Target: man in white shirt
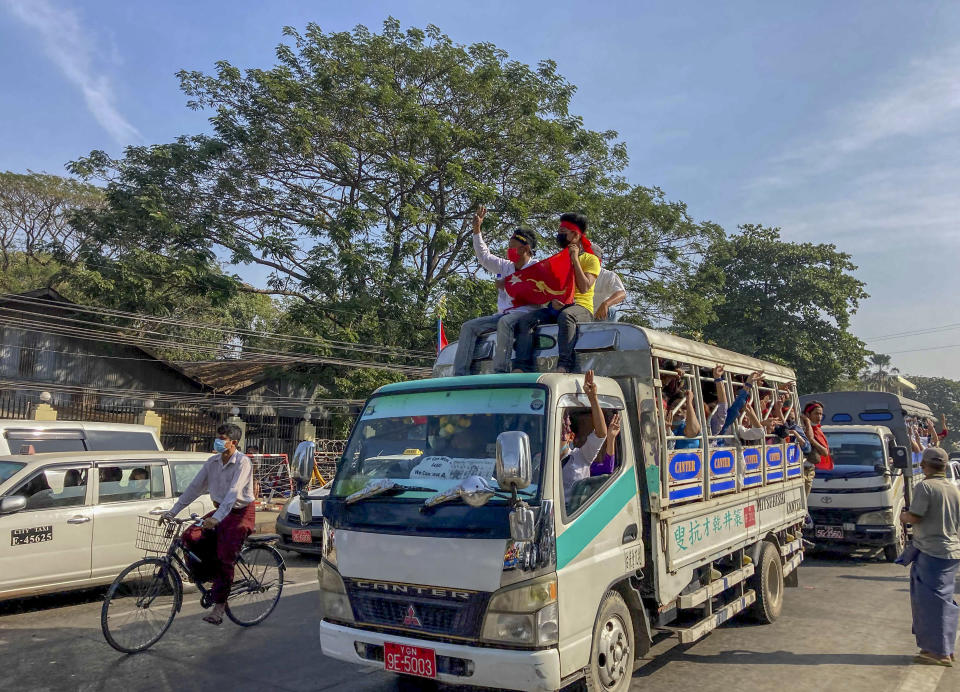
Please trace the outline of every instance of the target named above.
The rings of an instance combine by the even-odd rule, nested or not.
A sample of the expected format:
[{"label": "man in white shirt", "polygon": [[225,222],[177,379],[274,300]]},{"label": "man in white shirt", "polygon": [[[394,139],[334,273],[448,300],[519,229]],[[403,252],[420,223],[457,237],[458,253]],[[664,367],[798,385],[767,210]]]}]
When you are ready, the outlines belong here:
[{"label": "man in white shirt", "polygon": [[234,575],[235,562],[246,538],[255,528],[254,480],[251,459],[237,451],[242,432],[235,424],[225,424],[218,427],[214,447],[217,453],[208,460],[171,509],[164,515],[165,519],[173,518],[202,494],[209,493],[217,509],[204,517],[202,528],[193,527],[183,534],[185,546],[200,559],[199,569],[213,581],[212,598],[214,606],[210,614],[204,617],[204,621],[217,625],[221,624]]},{"label": "man in white shirt", "polygon": [[497,277],[498,297],[498,314],[475,318],[464,323],[461,328],[454,363],[454,376],[469,375],[477,340],[481,334],[496,329],[497,337],[492,370],[499,373],[510,372],[510,360],[514,344],[515,326],[521,315],[540,306],[532,305],[514,307],[512,300],[504,288],[505,279],[513,273],[534,263],[532,256],[536,248],[536,235],[532,230],[520,227],[514,230],[509,241],[507,260],[491,254],[481,234],[481,227],[486,210],[482,205],[474,216],[473,239],[474,250],[481,267]]},{"label": "man in white shirt", "polygon": [[[594,316],[596,320],[618,321],[618,311],[613,308],[624,302],[627,296],[623,282],[616,273],[602,267],[594,285]],[[602,259],[602,255],[598,247],[593,245],[595,254]]]}]

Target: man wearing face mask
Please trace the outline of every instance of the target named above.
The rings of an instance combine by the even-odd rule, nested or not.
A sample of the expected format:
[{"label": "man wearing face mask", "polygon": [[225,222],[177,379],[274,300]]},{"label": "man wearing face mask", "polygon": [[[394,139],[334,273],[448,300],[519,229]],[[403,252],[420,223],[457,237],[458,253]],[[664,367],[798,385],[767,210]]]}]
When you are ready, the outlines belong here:
[{"label": "man wearing face mask", "polygon": [[568,251],[574,276],[575,290],[573,303],[567,304],[554,300],[548,307],[524,314],[516,324],[516,358],[514,364],[515,371],[533,372],[534,330],[538,324],[556,322],[558,326],[558,348],[559,354],[556,371],[567,373],[573,370],[575,363],[574,349],[577,337],[577,324],[585,322],[592,322],[594,318],[594,291],[601,264],[586,236],[587,218],[584,214],[569,212],[560,216],[560,228],[556,236],[557,244]]},{"label": "man wearing face mask", "polygon": [[[209,493],[216,509],[204,517],[202,527],[193,527],[184,533],[183,537],[186,548],[199,558],[203,576],[209,577],[212,582],[213,609],[203,620],[215,625],[221,624],[233,579],[236,559],[245,540],[255,529],[254,480],[251,459],[238,451],[242,430],[232,423],[218,426],[214,447],[216,454],[209,459],[163,519],[171,519],[204,493]],[[196,576],[206,582],[198,570]]]},{"label": "man wearing face mask", "polygon": [[481,234],[481,227],[486,211],[482,205],[474,215],[473,232],[473,244],[479,265],[497,277],[498,297],[498,314],[475,318],[464,323],[461,328],[454,363],[454,376],[469,375],[477,338],[483,333],[497,329],[496,347],[493,360],[493,371],[500,373],[510,371],[510,359],[514,345],[514,330],[518,321],[525,313],[538,309],[537,305],[514,306],[512,300],[504,289],[504,280],[516,271],[533,264],[532,256],[536,248],[536,235],[532,230],[520,227],[514,230],[509,241],[507,259],[495,256],[489,250]]}]

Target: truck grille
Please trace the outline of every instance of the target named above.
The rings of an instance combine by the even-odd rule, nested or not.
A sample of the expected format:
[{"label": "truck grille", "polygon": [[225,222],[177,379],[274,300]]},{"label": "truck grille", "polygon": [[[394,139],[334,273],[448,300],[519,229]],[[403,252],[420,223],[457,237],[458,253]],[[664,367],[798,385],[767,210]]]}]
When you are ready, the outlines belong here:
[{"label": "truck grille", "polygon": [[869,508],[845,509],[825,509],[817,507],[810,507],[809,511],[815,524],[828,524],[839,525],[845,523],[856,523],[857,518],[862,514],[873,510]]},{"label": "truck grille", "polygon": [[[439,596],[429,595],[430,589],[416,589],[421,593],[391,593],[358,586],[358,580],[344,579],[346,589],[357,623],[403,629],[415,633],[475,639],[479,637],[482,620],[489,597],[489,593],[475,592],[462,592],[466,597]],[[392,584],[377,582],[378,586],[408,587],[408,585]]]}]

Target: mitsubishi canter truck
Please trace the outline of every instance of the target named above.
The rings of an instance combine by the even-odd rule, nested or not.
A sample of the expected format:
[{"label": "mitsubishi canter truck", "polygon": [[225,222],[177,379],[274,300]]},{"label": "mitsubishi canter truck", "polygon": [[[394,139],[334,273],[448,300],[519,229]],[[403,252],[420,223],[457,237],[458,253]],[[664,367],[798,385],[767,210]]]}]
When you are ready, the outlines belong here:
[{"label": "mitsubishi canter truck", "polygon": [[[440,352],[431,379],[386,385],[371,395],[355,425],[323,509],[325,534],[319,572],[322,650],[327,656],[417,679],[518,690],[555,690],[584,677],[593,689],[628,690],[637,660],[648,652],[654,633],[667,632],[691,643],[745,610],[761,622],[773,622],[782,610],[785,586],[797,585],[797,569],[803,558],[801,532],[805,511],[800,448],[791,440],[745,446],[734,434],[711,435],[704,413],[721,388],[730,402],[746,386],[753,391],[751,406],[759,406],[762,392],[745,380],[752,371],[764,370],[764,388],[784,394],[796,408],[795,374],[789,368],[633,325],[596,322],[579,326],[578,372],[595,371],[599,403],[607,418],[619,412],[622,424],[612,469],[563,487],[561,448],[570,421],[590,410],[582,374],[549,373],[557,359],[555,324],[538,329],[538,373],[489,374],[493,335],[477,344],[471,376],[449,377],[457,344]],[[702,434],[692,439],[665,423],[664,399],[691,391]],[[712,377],[716,364],[726,366],[722,378]]]},{"label": "mitsubishi canter truck", "polygon": [[[805,527],[804,534],[818,545],[869,546],[881,548],[888,561],[894,561],[905,546],[907,536],[898,519],[915,485],[921,478],[918,456],[907,454],[911,447],[906,423],[912,418],[933,418],[932,411],[925,404],[890,393],[863,391],[812,393],[801,397],[801,407],[812,401],[822,402],[824,410],[822,429],[827,439],[834,466],[832,470],[817,470],[809,500],[811,523]],[[914,460],[905,471],[894,466],[893,458],[899,447],[900,454]]]}]

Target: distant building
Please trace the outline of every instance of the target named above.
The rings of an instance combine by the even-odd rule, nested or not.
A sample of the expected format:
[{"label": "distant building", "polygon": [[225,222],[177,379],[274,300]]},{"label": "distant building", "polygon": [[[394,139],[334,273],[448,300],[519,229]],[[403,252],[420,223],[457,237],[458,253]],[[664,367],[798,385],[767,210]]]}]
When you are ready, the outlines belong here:
[{"label": "distant building", "polygon": [[[248,422],[246,443],[258,445],[263,453],[292,452],[297,424],[303,419],[305,406],[297,400],[309,401],[308,387],[290,385],[280,377],[281,371],[275,366],[231,360],[191,363],[171,363],[157,357],[148,350],[125,342],[54,290],[48,288],[0,299],[0,418],[26,418],[42,391],[50,391],[52,404],[61,420],[95,420],[133,422],[149,400],[163,419],[161,438],[166,449],[191,450],[211,450],[215,427],[227,417],[232,407],[239,404],[242,418]],[[286,403],[282,407],[268,403],[282,398]],[[317,430],[320,436],[329,431]]]}]

